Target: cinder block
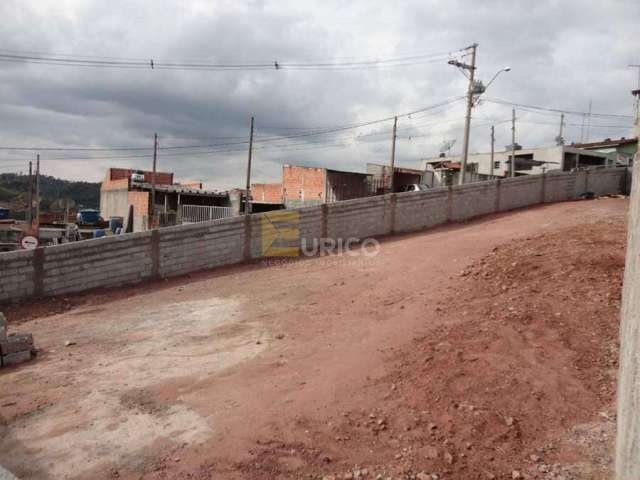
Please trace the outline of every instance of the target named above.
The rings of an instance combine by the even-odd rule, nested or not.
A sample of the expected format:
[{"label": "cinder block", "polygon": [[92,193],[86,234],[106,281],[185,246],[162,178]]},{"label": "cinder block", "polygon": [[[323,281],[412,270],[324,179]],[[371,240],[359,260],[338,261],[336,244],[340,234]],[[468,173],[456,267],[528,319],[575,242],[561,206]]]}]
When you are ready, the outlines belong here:
[{"label": "cinder block", "polygon": [[0,355],[4,356],[28,350],[30,352],[33,348],[33,338],[32,334],[25,333],[23,334],[9,334],[5,340],[0,340]]},{"label": "cinder block", "polygon": [[1,366],[6,367],[15,365],[31,360],[31,350],[25,350],[27,351],[22,351],[1,356]]}]

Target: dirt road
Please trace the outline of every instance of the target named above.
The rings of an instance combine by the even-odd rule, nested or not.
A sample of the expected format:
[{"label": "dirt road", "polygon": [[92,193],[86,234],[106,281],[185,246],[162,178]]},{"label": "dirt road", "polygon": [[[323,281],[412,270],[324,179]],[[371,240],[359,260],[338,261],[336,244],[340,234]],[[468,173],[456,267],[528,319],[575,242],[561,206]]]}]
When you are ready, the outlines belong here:
[{"label": "dirt road", "polygon": [[51,479],[124,478],[128,479],[413,478],[474,479],[507,478],[599,478],[608,471],[619,299],[627,203],[623,198],[549,205],[383,240],[377,257],[335,256],[307,259],[275,266],[246,265],[134,288],[4,308],[14,329],[32,332],[41,352],[35,362],[0,373],[0,463],[22,478]]}]

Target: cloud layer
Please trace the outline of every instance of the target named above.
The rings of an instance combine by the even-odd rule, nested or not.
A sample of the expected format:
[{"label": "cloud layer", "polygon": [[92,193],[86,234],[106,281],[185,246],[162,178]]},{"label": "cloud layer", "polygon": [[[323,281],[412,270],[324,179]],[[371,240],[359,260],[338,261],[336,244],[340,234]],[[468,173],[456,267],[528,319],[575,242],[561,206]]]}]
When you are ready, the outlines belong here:
[{"label": "cloud layer", "polygon": [[[637,73],[626,65],[640,62],[637,40],[640,6],[636,0],[600,1],[549,0],[536,2],[407,0],[400,2],[326,0],[322,2],[254,1],[34,0],[5,0],[0,3],[0,46],[8,50],[126,58],[209,61],[213,62],[300,61],[386,58],[418,53],[452,52],[478,41],[478,76],[486,81],[506,64],[513,70],[500,76],[485,95],[516,102],[585,112],[591,100],[593,111],[630,115]],[[228,188],[244,184],[247,136],[250,116],[255,116],[257,136],[253,173],[254,181],[277,181],[283,163],[321,165],[337,169],[362,171],[366,162],[387,163],[391,146],[391,122],[319,136],[262,142],[266,138],[303,132],[300,128],[351,124],[408,112],[464,94],[467,80],[442,57],[432,62],[393,68],[338,70],[277,70],[232,72],[102,69],[0,62],[0,117],[4,119],[0,146],[65,147],[151,146],[154,131],[159,133],[161,146],[230,143],[237,145],[216,148],[233,151],[203,154],[192,151],[160,151],[160,169],[175,171],[179,179],[202,179],[210,188]],[[420,159],[437,155],[444,140],[457,140],[453,152],[460,150],[464,104],[460,102],[400,120],[396,162],[408,167],[421,165]],[[43,172],[65,178],[99,180],[109,165],[149,168],[150,152],[42,152]],[[483,102],[475,111],[470,150],[488,150],[489,124],[496,123],[498,148],[510,142],[510,107]],[[520,111],[517,141],[526,146],[549,145],[557,133],[560,115]],[[632,120],[593,118],[590,139],[630,135]],[[19,170],[35,152],[1,151],[0,171]],[[576,142],[587,135],[581,116],[570,116],[565,137]],[[143,153],[141,158],[103,158]]]}]

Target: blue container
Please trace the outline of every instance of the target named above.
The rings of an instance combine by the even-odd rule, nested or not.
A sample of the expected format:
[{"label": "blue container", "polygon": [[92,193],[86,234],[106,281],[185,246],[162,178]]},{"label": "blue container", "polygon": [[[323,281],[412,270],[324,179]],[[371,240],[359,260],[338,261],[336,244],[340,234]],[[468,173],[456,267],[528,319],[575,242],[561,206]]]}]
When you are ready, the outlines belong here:
[{"label": "blue container", "polygon": [[99,222],[100,218],[100,212],[96,210],[88,209],[80,210],[77,216],[78,223],[83,224],[95,224]]},{"label": "blue container", "polygon": [[94,238],[101,238],[106,236],[106,233],[104,229],[96,229],[94,232]]},{"label": "blue container", "polygon": [[110,217],[109,223],[110,229],[112,233],[116,233],[118,230],[122,228],[123,224],[123,217],[113,216],[115,217]]},{"label": "blue container", "polygon": [[0,208],[0,220],[10,219],[10,213],[9,209],[4,208]]}]

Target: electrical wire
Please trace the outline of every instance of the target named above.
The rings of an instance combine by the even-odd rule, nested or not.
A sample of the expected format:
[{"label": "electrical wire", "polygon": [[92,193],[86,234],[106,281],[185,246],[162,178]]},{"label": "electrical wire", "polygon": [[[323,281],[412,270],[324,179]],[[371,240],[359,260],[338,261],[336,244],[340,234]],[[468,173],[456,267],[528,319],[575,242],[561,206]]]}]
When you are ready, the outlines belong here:
[{"label": "electrical wire", "polygon": [[[321,131],[341,127],[346,127],[359,125],[355,123],[341,125],[307,126],[274,125],[258,125],[256,128],[256,132],[261,132],[263,130],[306,131],[310,132],[317,131]],[[450,97],[437,104],[431,106],[419,113],[411,112],[398,117],[405,117],[411,120],[416,120],[433,115],[441,108],[446,106],[450,106],[464,99],[466,96],[457,96],[453,97]],[[388,119],[393,119],[393,117],[388,117],[385,121]]]},{"label": "electrical wire", "polygon": [[[331,127],[320,130],[307,131],[293,134],[254,139],[254,143],[258,144],[284,140],[289,139],[306,138],[318,136],[322,136],[365,127],[393,120],[396,115],[373,120]],[[0,150],[11,151],[23,151],[38,152],[47,151],[56,152],[79,151],[87,152],[132,151],[152,151],[153,147],[128,146],[106,147],[42,147],[0,146]],[[158,151],[187,150],[206,149],[247,145],[249,140],[241,140],[243,141],[217,143],[184,145],[170,146],[162,146],[158,147]],[[417,113],[424,112],[459,101],[462,97],[453,97],[441,102],[409,112],[397,115],[398,118],[407,117]],[[136,158],[140,156],[123,156],[120,158]]]},{"label": "electrical wire", "polygon": [[[321,150],[327,147],[335,147],[337,146],[348,147],[355,145],[343,143],[349,140],[360,141],[364,138],[375,136],[386,136],[391,135],[392,129],[387,131],[377,132],[337,138],[334,142],[321,140],[317,140],[313,142],[305,141],[300,141],[296,143],[279,143],[257,144],[254,148],[254,152],[259,151],[286,151],[309,150]],[[246,146],[242,145],[227,145],[205,151],[193,152],[175,151],[159,157],[163,159],[170,159],[183,156],[198,156],[215,154],[246,153]],[[148,153],[146,154],[124,155],[117,155],[84,157],[46,157],[45,161],[80,161],[103,160],[117,160],[143,158],[148,159],[152,155]],[[448,123],[454,121],[461,121],[457,118],[446,121],[413,126],[402,129],[396,129],[399,131],[419,130],[422,128],[429,127],[435,124]],[[397,139],[407,139],[428,136],[430,134],[413,134],[406,136],[398,136]],[[387,141],[386,137],[366,141],[369,143]]]},{"label": "electrical wire", "polygon": [[[198,61],[197,62],[156,60],[152,58],[146,59],[130,59],[111,57],[103,57],[84,55],[54,54],[38,52],[20,52],[13,50],[0,50],[0,61],[18,63],[28,63],[50,65],[102,68],[112,68],[166,70],[242,71],[253,70],[335,70],[408,66],[437,61],[450,57],[451,52],[425,53],[385,58],[368,59],[357,61],[336,61],[328,60],[309,62],[291,61],[265,60],[249,63],[217,63]],[[461,52],[466,49],[460,49],[455,52]]]},{"label": "electrical wire", "polygon": [[633,119],[633,116],[629,115],[603,113],[587,112],[575,111],[544,107],[537,106],[517,103],[499,99],[483,98],[483,101],[503,105],[507,105],[518,108],[534,110],[535,111],[542,111],[585,116],[608,118],[620,118]]}]

